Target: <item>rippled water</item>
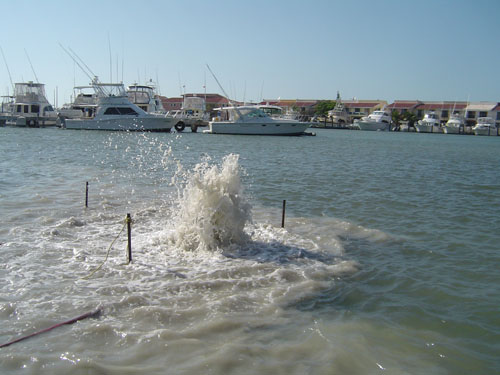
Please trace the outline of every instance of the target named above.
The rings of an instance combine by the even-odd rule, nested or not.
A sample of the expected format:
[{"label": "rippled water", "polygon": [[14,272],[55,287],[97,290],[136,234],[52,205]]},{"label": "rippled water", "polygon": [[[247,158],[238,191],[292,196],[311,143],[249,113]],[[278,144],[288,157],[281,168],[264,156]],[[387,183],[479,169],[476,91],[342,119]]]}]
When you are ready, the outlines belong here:
[{"label": "rippled water", "polygon": [[[100,307],[101,314],[0,349],[0,373],[101,374],[306,374],[491,374],[500,371],[499,213],[500,209],[500,138],[470,136],[318,130],[316,137],[223,136],[200,134],[136,134],[48,129],[0,128],[0,244],[0,345]],[[132,213],[132,264],[126,264],[125,213]],[[281,228],[282,200],[286,200],[286,228]],[[89,182],[89,208],[84,208],[85,182]]]}]

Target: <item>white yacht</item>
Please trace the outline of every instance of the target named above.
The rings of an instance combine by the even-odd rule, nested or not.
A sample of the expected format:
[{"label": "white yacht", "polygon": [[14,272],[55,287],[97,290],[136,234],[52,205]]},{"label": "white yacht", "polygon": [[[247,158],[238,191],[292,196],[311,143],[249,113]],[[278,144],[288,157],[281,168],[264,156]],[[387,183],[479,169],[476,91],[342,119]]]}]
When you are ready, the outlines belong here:
[{"label": "white yacht", "polygon": [[347,110],[341,100],[341,98],[339,93],[338,91],[337,95],[335,107],[332,110],[328,111],[328,116],[331,120],[331,121],[339,126],[343,126],[349,124],[350,122],[350,117]]},{"label": "white yacht", "polygon": [[26,127],[37,127],[56,126],[57,115],[52,106],[48,101],[45,94],[45,85],[40,83],[31,82],[15,83],[14,92],[14,100],[10,107],[10,115],[6,119],[6,125]]},{"label": "white yacht", "polygon": [[465,121],[464,117],[458,114],[452,114],[449,119],[446,123],[443,128],[443,132],[446,134],[458,134],[460,133],[460,129],[465,129]]},{"label": "white yacht", "polygon": [[489,117],[479,117],[476,124],[472,129],[475,135],[497,136],[497,129],[494,121],[493,118]]},{"label": "white yacht", "polygon": [[306,130],[310,124],[306,122],[301,122],[297,120],[280,118],[274,118],[270,116],[257,106],[234,106],[216,109],[220,112],[218,116],[209,122],[209,129],[204,131],[204,133],[219,134],[263,135],[304,135]]},{"label": "white yacht", "polygon": [[440,125],[440,122],[435,112],[430,112],[425,114],[423,119],[418,121],[415,125],[416,131],[420,133],[442,133],[442,129]]},{"label": "white yacht", "polygon": [[379,110],[381,111],[375,111],[369,115],[364,117],[359,120],[355,120],[354,127],[358,127],[360,130],[377,131],[381,131],[390,130],[390,125],[392,120],[391,115],[387,112]]},{"label": "white yacht", "polygon": [[66,119],[65,128],[70,129],[103,130],[126,131],[162,131],[169,132],[173,125],[173,118],[164,114],[154,114],[148,113],[131,102],[128,97],[123,84],[119,83],[100,83],[97,79],[93,79],[92,85],[97,98],[95,110],[89,117],[83,116],[79,118]]},{"label": "white yacht", "polygon": [[97,106],[97,96],[94,90],[93,86],[75,86],[73,95],[74,99],[71,103],[64,104],[58,111],[59,123],[63,128],[67,119],[90,118],[94,117]]},{"label": "white yacht", "polygon": [[141,85],[136,83],[129,85],[127,89],[127,93],[129,100],[143,110],[148,113],[159,114],[164,114],[166,113],[159,95],[157,92],[156,86],[151,79],[147,84]]}]

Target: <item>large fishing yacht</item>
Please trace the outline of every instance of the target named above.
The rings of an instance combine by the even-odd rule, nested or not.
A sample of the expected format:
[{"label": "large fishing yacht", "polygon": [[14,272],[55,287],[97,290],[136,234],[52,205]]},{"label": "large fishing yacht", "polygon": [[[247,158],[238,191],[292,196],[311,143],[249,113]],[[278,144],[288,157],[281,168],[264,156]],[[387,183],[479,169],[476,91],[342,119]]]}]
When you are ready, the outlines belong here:
[{"label": "large fishing yacht", "polygon": [[143,85],[135,83],[128,86],[127,93],[129,100],[143,110],[148,113],[159,114],[164,114],[167,112],[164,108],[158,93],[156,86],[151,79],[147,84]]},{"label": "large fishing yacht", "polygon": [[96,104],[96,109],[92,116],[69,119],[66,120],[65,128],[71,129],[134,131],[162,131],[169,132],[173,125],[173,118],[164,114],[160,114],[148,113],[130,101],[126,91],[122,83],[101,83],[95,78],[92,83],[97,99]]},{"label": "large fishing yacht", "polygon": [[15,83],[14,92],[14,100],[10,106],[10,115],[6,117],[6,124],[11,126],[32,127],[56,126],[57,115],[52,106],[48,101],[45,94],[45,85],[41,83],[30,82]]},{"label": "large fishing yacht", "polygon": [[220,114],[209,123],[209,129],[203,133],[222,134],[260,135],[301,135],[308,134],[304,131],[309,127],[309,123],[291,119],[275,118],[271,117],[257,106],[231,106],[217,109]]}]

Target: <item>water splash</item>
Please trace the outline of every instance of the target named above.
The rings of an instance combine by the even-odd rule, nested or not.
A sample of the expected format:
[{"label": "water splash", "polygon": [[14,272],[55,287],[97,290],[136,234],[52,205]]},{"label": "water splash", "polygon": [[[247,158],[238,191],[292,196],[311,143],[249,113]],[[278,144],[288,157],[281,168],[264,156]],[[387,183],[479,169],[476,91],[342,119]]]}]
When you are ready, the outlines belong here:
[{"label": "water splash", "polygon": [[187,176],[187,183],[180,192],[177,204],[178,208],[171,225],[175,230],[168,235],[168,240],[176,247],[185,250],[204,250],[215,251],[233,245],[244,243],[248,239],[243,229],[247,223],[251,221],[251,207],[245,198],[243,192],[243,187],[240,176],[239,155],[229,154],[224,157],[220,166],[212,164],[209,158],[195,166],[190,172],[183,175]]}]

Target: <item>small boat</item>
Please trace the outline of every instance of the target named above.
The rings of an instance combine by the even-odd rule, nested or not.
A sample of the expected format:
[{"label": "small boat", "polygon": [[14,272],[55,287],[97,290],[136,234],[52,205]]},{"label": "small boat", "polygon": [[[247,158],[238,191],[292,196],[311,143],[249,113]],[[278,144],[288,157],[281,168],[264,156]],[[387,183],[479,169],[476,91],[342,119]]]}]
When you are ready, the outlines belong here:
[{"label": "small boat", "polygon": [[442,129],[440,123],[440,122],[435,112],[430,112],[425,114],[423,119],[418,121],[415,125],[416,131],[420,133],[442,133]]},{"label": "small boat", "polygon": [[460,129],[465,129],[465,121],[464,117],[458,114],[453,114],[446,123],[443,128],[443,132],[446,134],[458,134],[460,133]]},{"label": "small boat", "polygon": [[93,79],[92,85],[97,98],[95,110],[89,117],[84,116],[77,118],[67,119],[65,122],[65,129],[105,130],[120,131],[146,131],[169,132],[173,125],[174,121],[172,117],[165,114],[154,114],[148,113],[131,102],[122,83],[100,83],[97,79]]},{"label": "small boat", "polygon": [[6,125],[25,127],[37,127],[56,126],[57,118],[57,114],[52,106],[48,101],[45,94],[45,85],[41,83],[30,82],[15,83],[14,92],[14,100],[10,106],[10,115],[6,117]]},{"label": "small boat", "polygon": [[67,119],[89,118],[93,118],[97,107],[97,96],[94,91],[93,86],[76,86],[73,90],[75,99],[70,103],[65,104],[58,110],[59,124],[61,127],[65,127],[65,123]]},{"label": "small boat", "polygon": [[390,130],[391,116],[388,112],[382,111],[375,111],[369,115],[364,117],[359,120],[355,120],[354,125],[353,123],[353,128],[359,128],[360,130],[375,131],[381,131]]},{"label": "small boat", "polygon": [[265,113],[262,109],[257,106],[232,106],[230,107],[218,108],[218,116],[209,122],[209,129],[203,131],[204,133],[219,134],[257,135],[308,135],[304,132],[311,124],[292,119],[279,118],[274,118]]},{"label": "small boat", "polygon": [[489,117],[479,117],[476,124],[472,129],[475,135],[496,136],[498,131],[494,122],[493,118]]}]

